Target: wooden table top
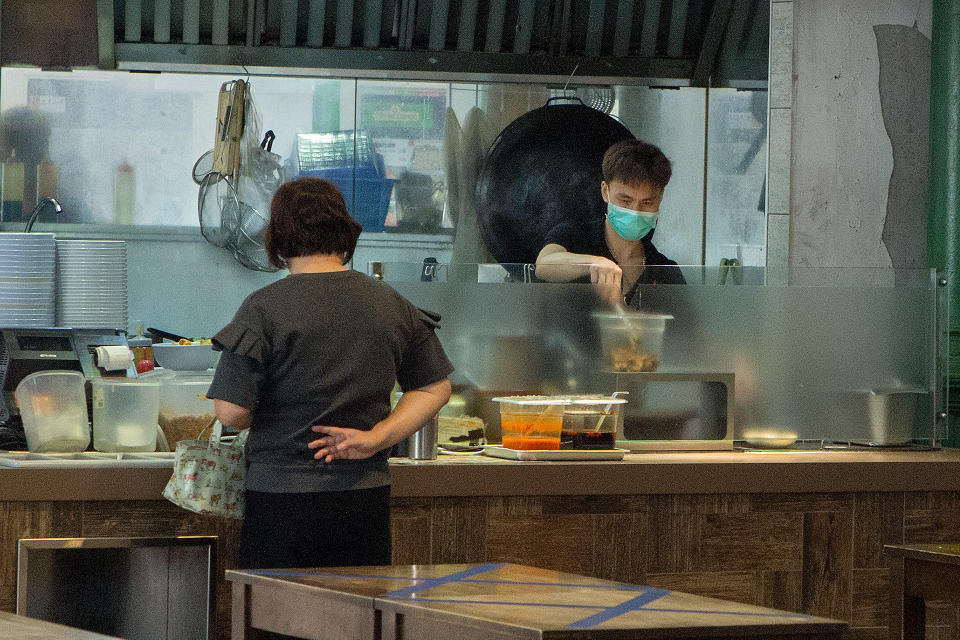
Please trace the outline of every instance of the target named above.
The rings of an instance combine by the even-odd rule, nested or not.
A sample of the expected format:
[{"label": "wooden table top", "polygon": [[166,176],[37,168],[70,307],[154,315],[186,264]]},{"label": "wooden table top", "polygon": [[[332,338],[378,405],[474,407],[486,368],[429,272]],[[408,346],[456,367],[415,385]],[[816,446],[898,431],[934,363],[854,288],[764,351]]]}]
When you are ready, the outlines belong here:
[{"label": "wooden table top", "polygon": [[935,562],[960,565],[960,542],[951,544],[919,544],[897,545],[886,545],[883,550],[889,555]]},{"label": "wooden table top", "polygon": [[0,640],[118,640],[113,637],[60,625],[40,620],[16,615],[12,613],[0,611]]},{"label": "wooden table top", "polygon": [[286,583],[294,590],[308,589],[329,595],[331,600],[369,606],[386,611],[409,611],[413,609],[501,625],[515,625],[540,631],[548,638],[551,632],[578,630],[608,631],[638,629],[698,630],[736,627],[739,635],[783,633],[837,633],[847,627],[844,622],[670,591],[519,565],[493,563],[489,564],[427,565],[376,567],[226,571],[227,580],[244,584]]}]

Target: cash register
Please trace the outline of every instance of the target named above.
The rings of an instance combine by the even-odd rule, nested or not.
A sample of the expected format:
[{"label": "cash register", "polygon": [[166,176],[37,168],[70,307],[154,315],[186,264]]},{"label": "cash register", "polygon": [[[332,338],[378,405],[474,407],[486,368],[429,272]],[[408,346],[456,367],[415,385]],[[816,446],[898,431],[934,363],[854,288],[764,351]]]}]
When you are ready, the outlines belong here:
[{"label": "cash register", "polygon": [[121,377],[137,377],[132,361],[127,369],[108,370],[100,366],[96,354],[97,346],[128,346],[125,329],[81,328],[0,328],[0,387],[2,394],[0,405],[0,425],[19,417],[13,394],[21,380],[32,373],[49,370],[69,370],[81,372],[89,381],[96,377],[116,376]]}]

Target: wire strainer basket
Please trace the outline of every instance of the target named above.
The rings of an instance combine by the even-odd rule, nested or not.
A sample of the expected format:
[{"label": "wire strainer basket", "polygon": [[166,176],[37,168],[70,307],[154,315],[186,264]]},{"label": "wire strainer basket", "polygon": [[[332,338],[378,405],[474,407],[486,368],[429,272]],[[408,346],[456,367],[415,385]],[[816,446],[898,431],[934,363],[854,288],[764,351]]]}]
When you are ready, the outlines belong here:
[{"label": "wire strainer basket", "polygon": [[211,174],[201,184],[198,202],[201,233],[211,244],[231,250],[235,257],[244,267],[254,270],[270,272],[278,271],[270,263],[264,244],[265,233],[269,219],[266,213],[240,200],[231,179],[222,177],[217,174]]}]

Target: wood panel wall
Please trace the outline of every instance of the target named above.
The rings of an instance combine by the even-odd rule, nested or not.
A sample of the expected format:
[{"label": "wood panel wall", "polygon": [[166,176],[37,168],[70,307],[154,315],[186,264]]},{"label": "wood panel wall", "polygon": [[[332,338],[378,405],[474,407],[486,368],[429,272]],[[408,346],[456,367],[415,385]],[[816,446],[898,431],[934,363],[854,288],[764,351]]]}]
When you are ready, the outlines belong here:
[{"label": "wood panel wall", "polygon": [[[883,544],[960,542],[960,492],[911,492],[907,493],[670,495],[636,496],[448,497],[393,499],[394,564],[433,563],[514,562],[845,620],[851,624],[850,638],[861,640],[887,638],[887,567],[882,552]],[[16,544],[20,537],[218,535],[219,571],[233,566],[239,523],[194,515],[163,501],[118,502],[0,502],[0,610],[14,611],[16,594]],[[960,633],[960,611],[935,604],[928,611],[928,639],[946,639]],[[228,587],[222,580],[218,589],[218,627],[227,639],[230,601]]]}]

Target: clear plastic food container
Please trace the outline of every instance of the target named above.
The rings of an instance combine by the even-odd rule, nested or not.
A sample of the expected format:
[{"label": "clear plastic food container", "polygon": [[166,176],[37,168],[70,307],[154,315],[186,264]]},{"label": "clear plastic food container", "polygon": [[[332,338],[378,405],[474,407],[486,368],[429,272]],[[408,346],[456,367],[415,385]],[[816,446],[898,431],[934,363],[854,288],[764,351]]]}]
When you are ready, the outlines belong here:
[{"label": "clear plastic food container", "polygon": [[73,371],[45,371],[31,374],[22,379],[15,391],[15,396],[22,418],[28,449],[33,452],[79,452],[86,449],[90,441],[90,432],[84,387],[86,378],[80,373]]},{"label": "clear plastic food container", "polygon": [[598,313],[593,315],[600,331],[601,345],[605,363],[610,370],[616,372],[652,372],[658,369],[662,353],[666,321],[672,319],[673,315],[637,312],[621,313]]},{"label": "clear plastic food container", "polygon": [[191,440],[209,437],[209,432],[202,433],[215,417],[214,401],[205,397],[213,379],[211,375],[179,375],[165,377],[161,388],[158,421],[171,451],[176,450],[176,443],[181,440]]},{"label": "clear plastic food container", "polygon": [[627,399],[617,397],[583,395],[579,396],[568,396],[571,401],[569,406],[564,407],[560,444],[560,449],[595,450],[607,450],[615,448],[616,430],[619,418],[623,405],[627,403]]},{"label": "clear plastic food container", "polygon": [[94,449],[103,452],[150,452],[156,449],[161,382],[128,378],[94,378],[92,382],[93,433]]},{"label": "clear plastic food container", "polygon": [[493,398],[500,405],[502,439],[502,443],[505,448],[520,450],[558,450],[560,446],[564,409],[573,402],[566,396],[510,396]]}]

